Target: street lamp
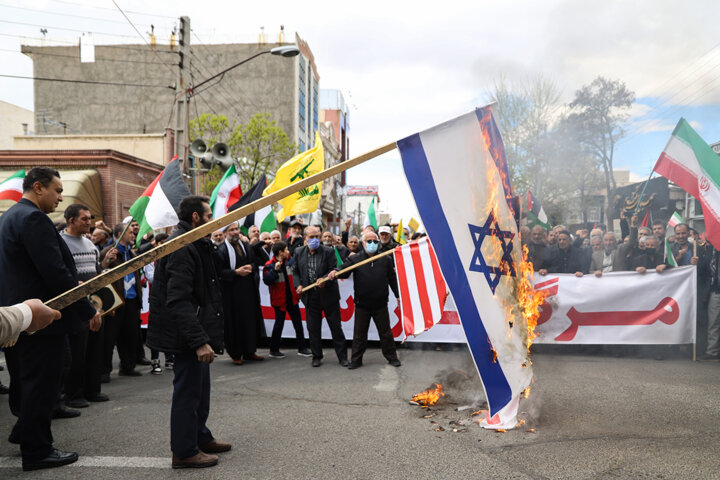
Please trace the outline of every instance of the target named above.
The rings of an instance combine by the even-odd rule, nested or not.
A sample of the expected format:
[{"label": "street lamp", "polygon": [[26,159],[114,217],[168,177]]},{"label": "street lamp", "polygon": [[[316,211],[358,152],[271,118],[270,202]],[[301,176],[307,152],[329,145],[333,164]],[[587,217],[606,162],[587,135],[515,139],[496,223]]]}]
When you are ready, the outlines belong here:
[{"label": "street lamp", "polygon": [[189,96],[191,97],[195,95],[198,88],[234,69],[243,64],[248,62],[253,59],[264,54],[270,54],[285,57],[292,57],[297,56],[300,52],[299,48],[294,45],[288,45],[286,46],[280,46],[272,48],[272,49],[259,52],[222,71],[203,81],[191,87],[187,91]]}]

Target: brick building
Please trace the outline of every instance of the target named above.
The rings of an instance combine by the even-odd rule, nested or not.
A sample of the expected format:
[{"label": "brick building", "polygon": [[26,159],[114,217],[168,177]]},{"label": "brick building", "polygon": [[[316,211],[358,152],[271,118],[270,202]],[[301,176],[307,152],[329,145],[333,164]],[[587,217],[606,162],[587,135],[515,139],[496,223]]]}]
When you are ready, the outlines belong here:
[{"label": "brick building", "polygon": [[[129,208],[162,170],[162,166],[136,157],[113,150],[0,150],[0,181],[4,180],[20,169],[28,170],[36,166],[47,166],[57,169],[60,173],[64,188],[63,199],[56,211],[49,216],[55,221],[62,220],[64,208],[73,203],[82,203],[87,205],[96,219],[102,219],[111,226],[119,222],[128,214]],[[7,200],[0,200],[0,214],[4,213],[14,202]]]}]

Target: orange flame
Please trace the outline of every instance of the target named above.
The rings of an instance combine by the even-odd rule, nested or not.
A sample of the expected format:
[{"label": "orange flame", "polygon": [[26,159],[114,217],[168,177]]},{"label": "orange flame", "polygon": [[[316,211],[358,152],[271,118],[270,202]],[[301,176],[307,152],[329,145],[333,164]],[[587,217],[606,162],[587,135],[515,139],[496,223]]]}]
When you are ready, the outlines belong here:
[{"label": "orange flame", "polygon": [[533,264],[528,259],[528,250],[527,246],[523,245],[523,259],[518,268],[518,298],[522,315],[526,322],[527,326],[527,332],[526,347],[529,349],[537,335],[535,331],[540,314],[539,308],[547,296],[547,292],[535,290],[532,281],[534,271]]},{"label": "orange flame", "polygon": [[440,398],[440,397],[445,396],[442,385],[435,383],[435,388],[430,388],[422,392],[417,394],[412,397],[412,401],[417,403],[423,407],[427,407],[436,404]]}]

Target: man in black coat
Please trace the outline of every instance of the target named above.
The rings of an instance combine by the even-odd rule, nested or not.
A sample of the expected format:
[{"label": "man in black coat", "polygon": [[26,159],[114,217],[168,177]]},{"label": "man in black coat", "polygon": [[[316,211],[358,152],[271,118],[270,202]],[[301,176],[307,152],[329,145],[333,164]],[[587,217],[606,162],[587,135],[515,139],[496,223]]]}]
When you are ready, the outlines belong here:
[{"label": "man in black coat", "polygon": [[261,361],[265,358],[256,353],[258,341],[265,333],[261,309],[259,292],[256,280],[258,269],[254,248],[248,243],[240,240],[240,231],[237,223],[232,223],[225,229],[225,241],[218,246],[217,254],[218,260],[218,271],[221,283],[224,311],[224,331],[225,347],[234,364],[240,365],[247,361]]},{"label": "man in black coat", "polygon": [[[23,182],[23,198],[0,217],[0,270],[3,274],[3,280],[0,284],[0,305],[12,305],[31,298],[47,301],[79,284],[72,254],[46,214],[55,210],[62,198],[62,182],[57,171],[44,167],[36,167],[29,171]],[[9,438],[11,442],[20,444],[24,471],[59,466],[75,462],[78,458],[77,453],[60,451],[54,448],[51,430],[51,415],[61,387],[65,335],[87,327],[82,324],[91,321],[101,321],[99,315],[86,298],[62,310],[62,318],[33,335],[22,334],[16,345],[5,352],[11,379],[10,409],[19,417]]]},{"label": "man in black coat", "polygon": [[551,249],[538,272],[542,275],[549,273],[573,273],[577,276],[581,276],[588,271],[590,263],[586,254],[581,250],[572,245],[570,233],[566,230],[562,230],[557,235],[557,247]]},{"label": "man in black coat", "polygon": [[[210,407],[210,379],[209,364],[213,361],[215,352],[221,353],[223,348],[223,308],[218,276],[215,269],[215,247],[209,238],[203,238],[159,260],[154,275],[154,281],[150,296],[150,312],[152,320],[149,324],[147,341],[149,348],[174,354],[174,387],[171,411],[171,444],[173,468],[189,468],[208,467],[217,464],[218,457],[212,454],[231,450],[231,444],[216,441],[206,425]],[[212,216],[207,197],[189,196],[182,200],[178,208],[179,223],[172,239],[208,222]]]},{"label": "man in black coat", "polygon": [[[393,259],[389,256],[384,256],[354,269],[340,276],[340,278],[347,278],[353,273],[354,282],[355,321],[353,337],[351,362],[348,368],[353,369],[362,366],[362,359],[367,347],[367,338],[371,317],[375,324],[379,335],[383,355],[391,365],[398,367],[402,365],[398,358],[393,335],[391,329],[388,308],[388,288],[391,288],[396,298],[399,298],[397,279]],[[363,234],[363,244],[364,250],[349,257],[338,270],[344,269],[377,255],[379,244],[378,236],[369,230]],[[335,279],[336,270],[329,274],[329,279]]]},{"label": "man in black coat", "polygon": [[327,281],[303,294],[302,289],[329,274],[337,265],[334,250],[320,244],[320,229],[311,226],[306,228],[305,233],[306,245],[297,249],[294,254],[295,268],[293,275],[297,292],[306,308],[306,321],[309,337],[310,348],[313,354],[312,367],[319,367],[323,358],[321,330],[322,314],[324,313],[331,331],[334,346],[339,362],[343,366],[348,366],[346,341],[341,325],[339,300],[340,300],[339,288],[336,281]]}]

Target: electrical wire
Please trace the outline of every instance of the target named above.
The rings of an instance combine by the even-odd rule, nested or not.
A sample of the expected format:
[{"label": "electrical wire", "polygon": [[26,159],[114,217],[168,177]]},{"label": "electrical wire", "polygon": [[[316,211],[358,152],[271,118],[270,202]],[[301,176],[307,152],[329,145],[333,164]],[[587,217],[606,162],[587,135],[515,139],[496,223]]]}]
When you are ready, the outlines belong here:
[{"label": "electrical wire", "polygon": [[[118,20],[96,17],[87,16],[63,13],[31,8],[15,6],[2,3],[0,3],[0,7],[2,7],[38,13],[65,17],[106,22],[125,25],[126,22]],[[140,24],[149,28],[152,24]]]},{"label": "electrical wire", "polygon": [[[54,2],[71,5],[78,6],[86,8],[92,8],[102,10],[116,11],[112,8],[88,4],[73,2],[65,0],[50,0]],[[178,17],[159,14],[152,14],[134,11],[129,10],[125,10],[127,13],[137,15],[161,18],[168,18],[175,19]]]},{"label": "electrical wire", "polygon": [[[23,35],[0,33],[0,36],[16,38],[23,40],[27,39],[34,40],[38,40],[48,42],[66,44],[70,46],[78,46],[78,40],[69,40],[51,39],[44,37],[36,37]],[[131,47],[120,44],[109,44],[107,45],[100,45],[95,48],[111,48],[130,51],[135,51],[147,53],[149,49]],[[172,50],[160,50],[156,47],[149,47],[157,54],[163,53],[177,55],[179,52]],[[51,47],[60,45],[48,45],[46,46],[36,46],[39,48]]]},{"label": "electrical wire", "polygon": [[41,77],[35,77],[14,75],[0,74],[0,77],[20,79],[25,79],[39,81],[44,81],[59,82],[85,84],[98,85],[121,86],[141,87],[148,88],[162,88],[164,89],[169,88],[174,89],[174,87],[168,86],[153,85],[147,84],[124,83],[86,80],[53,78]]},{"label": "electrical wire", "polygon": [[[137,60],[113,59],[114,58],[101,57],[95,56],[95,61],[117,62],[124,63],[142,64],[165,65],[176,65],[173,63],[161,62],[157,62]],[[16,50],[0,48],[0,51],[2,51],[27,55],[34,55],[58,57],[79,59],[79,55],[69,55],[59,54],[40,52],[36,52],[31,50],[25,52]]]},{"label": "electrical wire", "polygon": [[[61,30],[82,33],[89,33],[88,30],[75,29],[55,26],[51,26],[44,24],[36,24],[6,20],[1,20],[0,18],[0,23],[12,24],[16,25],[27,26],[42,28],[49,28],[55,30]],[[93,35],[106,36],[124,38],[134,38],[133,36],[118,34],[102,32],[89,32],[95,34]]]}]

